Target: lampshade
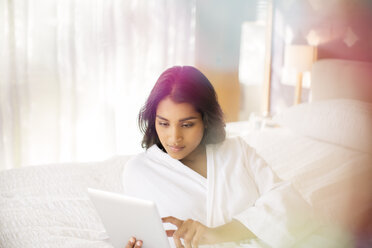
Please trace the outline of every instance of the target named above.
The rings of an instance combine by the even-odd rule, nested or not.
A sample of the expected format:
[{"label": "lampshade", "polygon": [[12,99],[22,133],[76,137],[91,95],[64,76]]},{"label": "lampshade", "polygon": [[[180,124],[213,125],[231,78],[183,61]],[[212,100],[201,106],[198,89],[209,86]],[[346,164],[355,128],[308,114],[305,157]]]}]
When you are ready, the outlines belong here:
[{"label": "lampshade", "polygon": [[313,63],[317,57],[317,51],[316,47],[305,45],[289,45],[285,47],[284,66],[287,70],[292,71],[296,75],[297,79],[295,85],[295,95],[294,104],[298,104],[301,103],[301,99],[303,83],[303,77],[304,73],[311,71],[311,67]]},{"label": "lampshade", "polygon": [[294,69],[297,73],[301,73],[306,71],[310,71],[313,63],[316,59],[317,55],[317,51],[316,47],[307,45],[289,45],[285,47],[284,64],[285,67]]}]

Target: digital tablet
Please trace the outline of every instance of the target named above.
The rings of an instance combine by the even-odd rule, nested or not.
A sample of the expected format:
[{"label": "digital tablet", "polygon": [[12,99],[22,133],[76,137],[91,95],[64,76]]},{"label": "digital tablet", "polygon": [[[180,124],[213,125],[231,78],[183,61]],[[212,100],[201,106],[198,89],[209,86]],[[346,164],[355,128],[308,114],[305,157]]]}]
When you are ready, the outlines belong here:
[{"label": "digital tablet", "polygon": [[129,239],[133,236],[143,241],[143,248],[154,247],[171,248],[163,226],[161,219],[154,202],[148,201],[127,196],[121,194],[88,188],[88,194],[94,205],[101,219],[109,237],[109,242],[116,248],[123,248],[127,244]]}]

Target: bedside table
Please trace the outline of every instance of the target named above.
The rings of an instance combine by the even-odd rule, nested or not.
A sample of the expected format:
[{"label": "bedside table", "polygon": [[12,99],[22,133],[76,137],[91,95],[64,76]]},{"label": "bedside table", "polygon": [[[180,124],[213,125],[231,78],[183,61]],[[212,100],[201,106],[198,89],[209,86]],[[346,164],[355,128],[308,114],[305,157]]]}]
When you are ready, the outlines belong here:
[{"label": "bedside table", "polygon": [[247,135],[248,134],[253,131],[257,131],[262,130],[266,128],[273,128],[280,127],[269,117],[265,117],[252,113],[248,121],[244,121],[230,122],[226,123],[226,132],[228,137],[241,136]]}]

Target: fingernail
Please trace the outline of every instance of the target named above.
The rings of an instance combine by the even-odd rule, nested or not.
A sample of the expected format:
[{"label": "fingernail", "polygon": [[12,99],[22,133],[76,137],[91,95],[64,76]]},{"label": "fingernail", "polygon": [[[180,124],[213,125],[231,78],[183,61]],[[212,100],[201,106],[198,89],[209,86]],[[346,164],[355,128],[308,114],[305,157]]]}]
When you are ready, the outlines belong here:
[{"label": "fingernail", "polygon": [[142,245],[142,241],[137,241],[136,244],[137,246],[141,246]]},{"label": "fingernail", "polygon": [[131,237],[129,241],[130,241],[130,243],[134,244],[135,242],[135,238],[133,237]]}]

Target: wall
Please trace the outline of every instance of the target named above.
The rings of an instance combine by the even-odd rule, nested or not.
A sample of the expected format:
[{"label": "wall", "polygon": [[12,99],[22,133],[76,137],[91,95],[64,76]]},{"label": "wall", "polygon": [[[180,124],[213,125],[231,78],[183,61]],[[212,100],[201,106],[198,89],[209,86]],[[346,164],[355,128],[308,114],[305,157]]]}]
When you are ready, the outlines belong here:
[{"label": "wall", "polygon": [[195,65],[208,77],[215,88],[227,122],[232,121],[236,121],[239,119],[240,99],[241,94],[238,71],[239,67],[240,39],[241,39],[241,28],[243,21],[255,20],[255,9],[256,1],[236,0],[224,1],[226,0],[205,0],[201,1],[196,1],[196,16]]},{"label": "wall", "polygon": [[[281,84],[282,69],[283,61],[283,53],[285,44],[313,44],[318,46],[318,59],[331,58],[366,61],[372,61],[372,29],[369,27],[372,22],[372,0],[366,0],[276,0],[274,5],[273,28],[273,46],[271,80],[271,114],[274,114],[284,108],[292,105],[293,101],[294,87],[288,86]],[[305,89],[302,95],[303,101],[310,101],[309,90]]]}]

